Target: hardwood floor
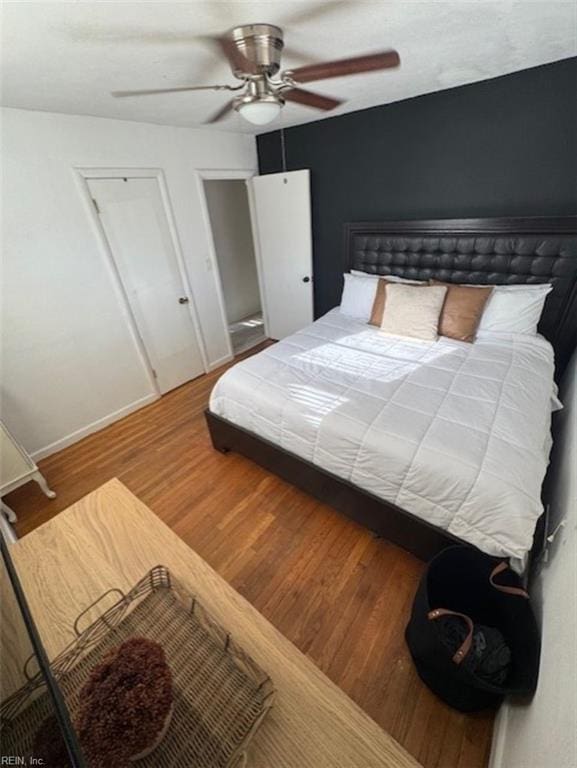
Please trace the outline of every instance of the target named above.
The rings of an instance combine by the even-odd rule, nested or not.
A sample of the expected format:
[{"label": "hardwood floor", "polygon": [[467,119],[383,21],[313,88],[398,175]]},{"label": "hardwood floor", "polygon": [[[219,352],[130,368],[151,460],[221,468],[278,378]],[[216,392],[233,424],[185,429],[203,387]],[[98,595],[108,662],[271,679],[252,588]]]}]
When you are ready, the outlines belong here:
[{"label": "hardwood floor", "polygon": [[114,476],[123,482],[369,714],[427,768],[482,768],[487,765],[493,722],[492,714],[466,715],[454,711],[435,698],[419,680],[405,645],[403,635],[413,597],[424,565],[410,554],[376,537],[353,522],[236,454],[223,455],[212,449],[203,416],[211,388],[224,369],[217,370],[165,395],[162,399],[39,463],[57,497],[51,501],[31,482],[5,498],[19,517],[17,532],[22,536]]}]

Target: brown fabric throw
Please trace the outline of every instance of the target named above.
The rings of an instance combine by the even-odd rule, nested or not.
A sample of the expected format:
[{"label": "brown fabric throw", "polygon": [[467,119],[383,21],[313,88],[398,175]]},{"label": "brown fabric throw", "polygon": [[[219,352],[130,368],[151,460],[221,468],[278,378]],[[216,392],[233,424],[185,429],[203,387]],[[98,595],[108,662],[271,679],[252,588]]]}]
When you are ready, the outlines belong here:
[{"label": "brown fabric throw", "polygon": [[386,285],[390,282],[383,278],[379,278],[377,288],[370,317],[368,324],[375,326],[380,328],[382,322],[386,297]]},{"label": "brown fabric throw", "polygon": [[439,335],[470,343],[474,342],[477,329],[487,301],[494,287],[472,287],[432,280],[430,284],[447,286],[447,292],[439,322]]}]

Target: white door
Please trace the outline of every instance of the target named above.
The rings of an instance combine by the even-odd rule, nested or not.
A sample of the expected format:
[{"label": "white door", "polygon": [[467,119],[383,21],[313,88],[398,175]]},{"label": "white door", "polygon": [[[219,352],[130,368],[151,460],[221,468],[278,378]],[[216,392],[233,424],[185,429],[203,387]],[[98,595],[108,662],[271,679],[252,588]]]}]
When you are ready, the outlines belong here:
[{"label": "white door", "polygon": [[313,322],[312,255],[310,194],[310,175],[308,169],[280,174],[273,174],[255,177],[248,181],[253,229],[263,304],[266,334],[272,339],[281,339]]},{"label": "white door", "polygon": [[164,393],[205,372],[190,311],[190,298],[185,292],[157,180],[153,178],[89,179],[88,185],[128,299],[141,338],[159,387],[160,392]]}]

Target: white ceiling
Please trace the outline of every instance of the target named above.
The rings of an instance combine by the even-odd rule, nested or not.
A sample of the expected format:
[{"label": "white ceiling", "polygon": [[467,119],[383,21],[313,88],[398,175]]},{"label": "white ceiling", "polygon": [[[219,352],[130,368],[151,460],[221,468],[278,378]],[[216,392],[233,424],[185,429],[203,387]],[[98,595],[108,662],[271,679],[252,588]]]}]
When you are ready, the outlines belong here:
[{"label": "white ceiling", "polygon": [[[577,3],[573,0],[450,0],[349,0],[345,2],[292,1],[270,0],[266,2],[203,0],[191,2],[124,2],[120,0],[31,2],[2,2],[2,105],[7,106],[185,126],[198,126],[228,99],[227,93],[201,92],[115,100],[110,91],[170,87],[194,84],[235,82],[227,65],[202,36],[218,34],[240,23],[269,22],[284,27],[286,44],[299,53],[282,61],[285,67],[393,48],[401,54],[401,69],[308,84],[306,88],[349,100],[332,113],[321,113],[299,105],[287,104],[280,118],[264,130],[288,126],[477,81],[577,55]],[[217,129],[254,133],[263,132],[234,113]]]}]

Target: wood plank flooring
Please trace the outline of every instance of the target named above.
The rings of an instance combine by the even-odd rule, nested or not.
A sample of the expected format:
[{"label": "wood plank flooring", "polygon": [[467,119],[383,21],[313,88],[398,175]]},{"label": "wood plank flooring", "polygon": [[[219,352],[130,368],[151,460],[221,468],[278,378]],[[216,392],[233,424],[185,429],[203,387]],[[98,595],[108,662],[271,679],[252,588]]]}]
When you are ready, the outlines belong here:
[{"label": "wood plank flooring", "polygon": [[492,714],[466,715],[453,711],[435,698],[419,680],[405,645],[403,635],[415,590],[424,567],[415,557],[371,534],[343,516],[236,454],[221,455],[211,447],[203,416],[211,388],[224,367],[172,391],[157,402],[39,463],[57,497],[51,501],[31,482],[5,498],[19,517],[17,532],[22,536],[106,481],[116,476],[125,484],[366,711],[427,768],[484,768],[488,761],[493,721]]}]

